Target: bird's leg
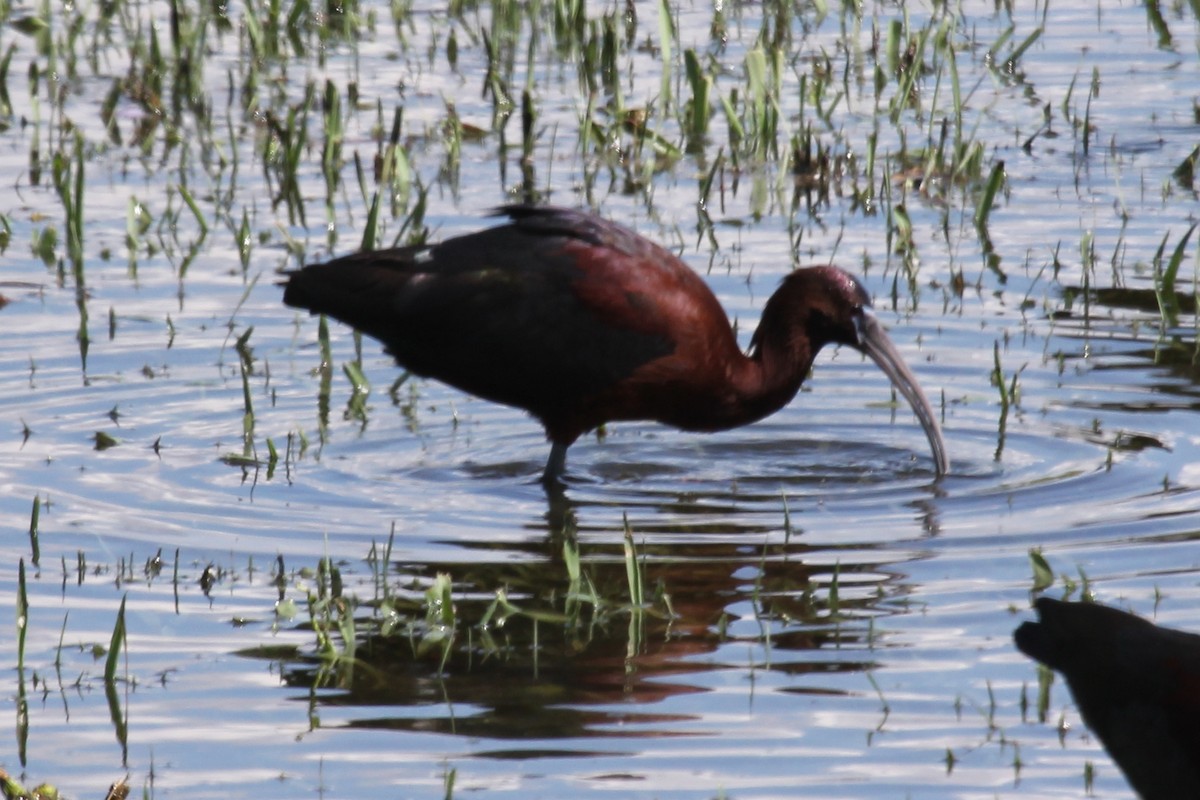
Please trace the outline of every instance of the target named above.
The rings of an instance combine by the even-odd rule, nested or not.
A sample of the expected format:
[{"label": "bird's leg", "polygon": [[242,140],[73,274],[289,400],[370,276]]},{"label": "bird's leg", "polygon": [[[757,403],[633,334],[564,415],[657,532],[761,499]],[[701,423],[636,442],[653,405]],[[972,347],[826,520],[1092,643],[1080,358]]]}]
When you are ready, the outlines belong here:
[{"label": "bird's leg", "polygon": [[548,487],[561,485],[561,478],[565,468],[566,454],[569,445],[558,441],[553,441],[551,451],[542,476],[542,482]]}]

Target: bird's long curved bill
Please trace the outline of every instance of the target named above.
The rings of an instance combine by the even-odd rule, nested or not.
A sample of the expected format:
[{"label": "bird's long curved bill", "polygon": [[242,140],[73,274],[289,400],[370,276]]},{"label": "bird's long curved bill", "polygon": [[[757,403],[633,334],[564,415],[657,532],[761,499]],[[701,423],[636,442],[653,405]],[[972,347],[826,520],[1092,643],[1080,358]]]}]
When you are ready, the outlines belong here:
[{"label": "bird's long curved bill", "polygon": [[907,366],[882,325],[869,310],[863,314],[860,330],[860,349],[875,362],[909,403],[919,420],[930,443],[938,477],[945,475],[950,467],[943,438],[934,410],[911,371]]}]

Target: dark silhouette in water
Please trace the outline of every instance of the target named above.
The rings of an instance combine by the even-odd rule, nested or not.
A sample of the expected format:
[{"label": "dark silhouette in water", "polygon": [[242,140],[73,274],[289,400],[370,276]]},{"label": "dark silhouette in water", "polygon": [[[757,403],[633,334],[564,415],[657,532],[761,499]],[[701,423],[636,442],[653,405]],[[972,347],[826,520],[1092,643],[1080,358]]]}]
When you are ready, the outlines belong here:
[{"label": "dark silhouette in water", "polygon": [[1148,800],[1200,798],[1200,636],[1155,625],[1132,614],[1094,603],[1057,601],[1043,596],[1035,604],[1041,622],[1026,622],[1015,630],[1015,643],[1020,651],[1063,674],[1085,723],[1094,731],[1140,796]]}]

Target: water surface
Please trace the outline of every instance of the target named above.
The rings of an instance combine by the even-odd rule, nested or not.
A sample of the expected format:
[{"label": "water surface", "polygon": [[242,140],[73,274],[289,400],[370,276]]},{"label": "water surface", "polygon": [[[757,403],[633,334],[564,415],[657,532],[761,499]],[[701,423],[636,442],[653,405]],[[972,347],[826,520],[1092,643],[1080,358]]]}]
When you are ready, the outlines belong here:
[{"label": "water surface", "polygon": [[[443,796],[451,772],[456,796],[560,797],[578,791],[653,797],[1081,797],[1091,764],[1097,797],[1130,794],[1058,682],[1044,722],[1036,713],[1037,669],[1013,648],[1010,632],[1029,615],[1032,547],[1063,577],[1049,591],[1086,581],[1098,600],[1197,630],[1197,546],[1195,240],[1183,251],[1178,317],[1160,314],[1154,279],[1195,219],[1196,191],[1176,170],[1196,145],[1197,20],[1167,8],[1165,40],[1142,6],[1078,2],[1008,12],[987,4],[811,9],[678,5],[675,41],[664,51],[655,4],[588,9],[585,37],[615,26],[619,80],[588,95],[577,75],[584,55],[541,8],[537,36],[515,6],[360,5],[349,37],[334,15],[273,53],[237,10],[211,24],[198,72],[206,104],[164,110],[143,146],[148,101],[132,87],[126,45],[103,34],[168,18],[160,6],[125,7],[121,20],[86,15],[85,34],[66,45],[73,10],[53,11],[54,63],[21,22],[39,10],[8,10],[10,113],[0,134],[0,161],[11,178],[0,315],[2,594],[15,606],[22,560],[30,606],[22,671],[14,635],[1,640],[11,732],[0,765],[31,783],[48,779],[72,796],[93,795],[124,774],[138,791],[181,797]],[[396,239],[427,186],[423,222],[437,238],[473,230],[488,207],[532,194],[597,209],[671,246],[713,286],[746,344],[768,294],[793,265],[835,261],[861,274],[894,338],[942,414],[953,471],[936,481],[923,432],[871,364],[849,350],[824,352],[797,401],[760,424],[711,437],[622,423],[571,448],[566,498],[550,502],[537,481],[549,447],[527,416],[416,378],[388,392],[399,373],[371,340],[361,343],[362,368],[372,387],[362,414],[341,365],[358,358],[351,331],[331,324],[332,373],[322,435],[317,321],[281,306],[276,270],[359,246],[378,152],[398,106],[412,182],[384,204],[382,242]],[[649,111],[652,129],[680,148],[687,137],[664,95],[690,97],[681,52],[694,47],[726,99],[752,91],[745,64],[758,43],[781,46],[779,155],[738,150],[716,96],[709,135],[694,154],[656,153],[616,124],[602,146],[580,144],[581,119],[603,124],[617,104]],[[406,635],[367,636],[376,599],[418,609],[439,572],[451,575],[462,640],[443,670]],[[360,619],[357,662],[323,663],[307,612],[322,557],[335,561]],[[517,616],[486,633],[473,626],[500,589],[523,608],[561,612],[569,579],[562,549],[571,540],[604,607],[576,627]],[[81,271],[74,270],[50,158],[70,158],[81,135],[85,180]],[[887,70],[890,25],[906,17],[913,36],[929,31],[916,101],[889,112],[899,79]],[[307,108],[297,178],[304,219],[280,201],[287,112]],[[810,191],[792,178],[788,143],[808,130],[837,169]],[[337,190],[328,196],[322,169],[326,80],[339,93],[343,123]],[[946,121],[946,141],[978,143],[981,167],[972,179],[925,166]],[[484,85],[487,30],[519,106],[505,124]],[[627,526],[643,562],[651,612],[629,613],[623,543]],[[115,695],[106,696],[103,657],[123,597],[128,631]],[[983,232],[972,222],[987,174],[1001,161],[1006,179]],[[526,85],[537,107],[536,142],[523,162],[519,102]],[[959,129],[948,64],[936,41],[953,41],[962,109]],[[251,348],[249,438],[239,337]],[[37,566],[27,530],[35,497],[40,505]],[[30,244],[53,228],[57,239],[46,264]],[[206,234],[178,192],[186,185],[209,226]],[[454,124],[478,131],[453,149]],[[1013,396],[1003,412],[996,368]],[[136,197],[152,222],[139,232]],[[118,442],[97,450],[97,431]]]}]

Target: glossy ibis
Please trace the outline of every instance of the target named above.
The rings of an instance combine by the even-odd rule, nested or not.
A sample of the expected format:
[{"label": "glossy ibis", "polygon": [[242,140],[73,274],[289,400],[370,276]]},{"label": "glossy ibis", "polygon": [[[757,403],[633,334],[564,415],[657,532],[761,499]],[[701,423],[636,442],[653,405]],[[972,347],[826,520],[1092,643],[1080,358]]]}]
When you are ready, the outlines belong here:
[{"label": "glossy ibis", "polygon": [[948,460],[935,412],[874,314],[867,293],[854,277],[830,265],[792,271],[766,304],[748,356],[739,350],[726,314],[705,282],[675,255],[626,228],[587,212],[550,207],[508,206],[495,211],[509,219],[503,224],[435,244],[357,253],[290,272],[285,280],[285,304],[329,315],[382,342],[398,364],[415,374],[432,377],[479,397],[524,409],[543,423],[552,447],[543,478],[549,484],[558,480],[565,466],[566,450],[581,434],[611,420],[652,420],[690,431],[718,431],[757,421],[782,407],[796,395],[819,349],[831,343],[853,346],[874,360],[913,407],[931,444],[937,474],[946,473]]},{"label": "glossy ibis", "polygon": [[1200,797],[1200,635],[1159,627],[1130,613],[1093,603],[1059,601],[1043,597],[1035,602],[1041,621],[1023,623],[1014,634],[1017,649],[1063,674],[1086,724],[1095,732],[1139,795],[1148,800]]}]

